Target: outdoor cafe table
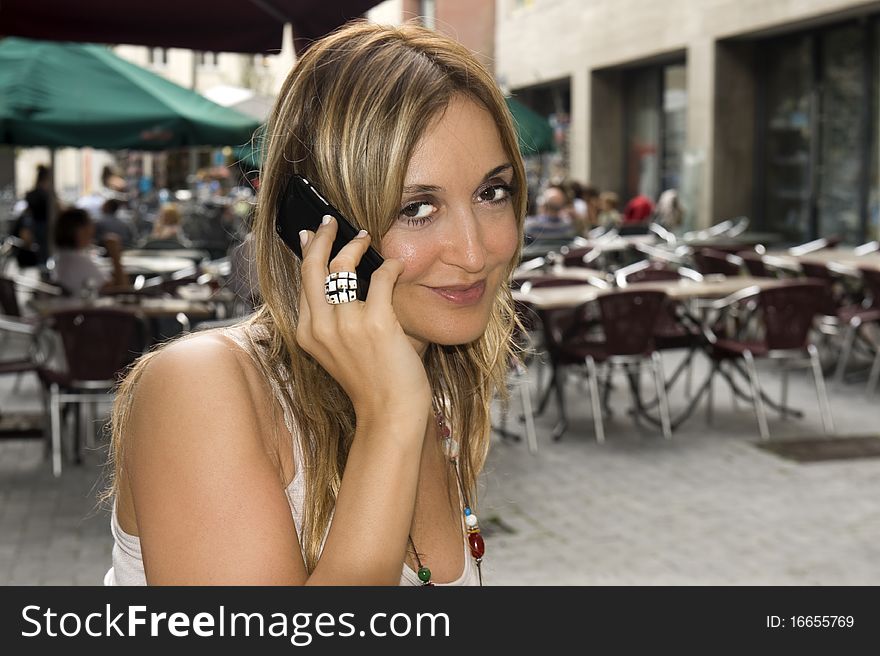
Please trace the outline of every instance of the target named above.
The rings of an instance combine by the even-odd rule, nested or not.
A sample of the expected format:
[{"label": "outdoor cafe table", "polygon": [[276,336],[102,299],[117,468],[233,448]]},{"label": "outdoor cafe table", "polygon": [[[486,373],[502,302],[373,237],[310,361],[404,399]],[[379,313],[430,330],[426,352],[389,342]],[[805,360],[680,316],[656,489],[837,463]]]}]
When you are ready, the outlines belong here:
[{"label": "outdoor cafe table", "polygon": [[130,273],[159,274],[169,274],[192,266],[192,261],[186,258],[163,255],[150,256],[142,255],[127,255],[123,253],[122,258],[122,264],[124,269]]},{"label": "outdoor cafe table", "polygon": [[833,249],[823,249],[800,255],[793,255],[785,250],[772,250],[767,252],[764,257],[768,264],[776,264],[788,268],[797,268],[800,262],[822,265],[832,264],[849,269],[858,269],[862,268],[880,271],[880,253],[874,252],[862,255],[856,254],[852,248],[835,248]]},{"label": "outdoor cafe table", "polygon": [[605,289],[589,284],[560,287],[542,287],[524,292],[520,290],[513,290],[514,299],[528,304],[537,310],[573,308],[596,299],[601,295],[622,291],[663,291],[670,299],[682,301],[694,299],[719,299],[751,286],[764,289],[786,284],[786,280],[743,276],[731,277],[707,278],[700,282],[688,279],[676,281],[656,281],[633,283],[623,287]]},{"label": "outdoor cafe table", "polygon": [[566,267],[560,266],[549,269],[538,268],[534,269],[518,269],[513,272],[512,279],[522,282],[535,278],[542,278],[550,276],[554,278],[570,280],[580,280],[587,284],[596,279],[602,280],[606,280],[606,273],[599,270],[580,267]]},{"label": "outdoor cafe table", "polygon": [[68,297],[32,300],[30,306],[41,316],[47,316],[51,313],[67,309],[78,308],[108,308],[136,312],[148,317],[156,318],[176,315],[182,313],[191,318],[213,318],[216,310],[214,302],[177,298],[141,298],[134,302],[124,302],[117,296],[105,296],[94,299],[83,299]]},{"label": "outdoor cafe table", "polygon": [[[167,275],[183,269],[193,267],[192,259],[165,255],[131,255],[123,252],[121,259],[122,267],[128,275]],[[98,266],[108,271],[113,268],[110,259],[104,258],[98,261]]]},{"label": "outdoor cafe table", "polygon": [[538,238],[523,249],[522,260],[526,261],[536,257],[544,257],[551,252],[559,253],[563,247],[582,249],[583,248],[597,249],[602,253],[622,252],[641,244],[656,244],[657,238],[655,234],[619,235],[604,239],[600,238],[591,240],[581,239],[544,239]]},{"label": "outdoor cafe table", "polygon": [[[709,301],[722,298],[751,287],[755,287],[762,290],[790,284],[788,280],[746,276],[726,277],[708,277],[700,282],[687,279],[676,281],[650,281],[629,284],[625,287],[602,288],[587,284],[561,287],[541,287],[525,291],[513,290],[513,298],[534,308],[541,320],[545,323],[547,313],[553,310],[572,309],[607,294],[623,291],[662,291],[671,299],[677,301]],[[675,428],[690,417],[700,399],[710,388],[714,369],[702,384],[685,409],[671,422]],[[559,378],[556,374],[555,363],[550,362],[554,371],[539,404],[538,415],[543,411]],[[655,423],[660,422],[648,413],[641,400],[636,399],[636,410],[639,415]],[[688,312],[685,316],[689,322],[702,325],[707,321],[706,312],[697,317]],[[744,396],[726,372],[721,372],[739,396]],[[667,383],[667,388],[671,386],[684,366],[680,366]],[[693,348],[686,358],[691,359],[696,352]],[[773,407],[778,406],[769,399],[764,399]]]}]

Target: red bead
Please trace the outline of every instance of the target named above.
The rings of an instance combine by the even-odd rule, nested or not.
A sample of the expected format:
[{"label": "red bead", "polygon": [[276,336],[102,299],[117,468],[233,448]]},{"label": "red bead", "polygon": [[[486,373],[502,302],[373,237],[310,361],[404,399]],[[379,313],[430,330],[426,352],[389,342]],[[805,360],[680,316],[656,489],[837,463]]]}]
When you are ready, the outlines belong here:
[{"label": "red bead", "polygon": [[450,429],[444,424],[441,429],[441,434],[443,438],[446,438],[450,436]]},{"label": "red bead", "polygon": [[485,551],[484,541],[480,533],[470,533],[468,536],[468,540],[472,556],[476,559],[482,558]]}]

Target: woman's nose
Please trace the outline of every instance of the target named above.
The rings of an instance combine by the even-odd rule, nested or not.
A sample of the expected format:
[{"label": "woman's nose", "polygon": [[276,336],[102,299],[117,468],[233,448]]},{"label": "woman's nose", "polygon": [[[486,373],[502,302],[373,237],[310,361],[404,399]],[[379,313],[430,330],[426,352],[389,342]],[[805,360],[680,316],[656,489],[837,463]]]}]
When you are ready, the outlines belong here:
[{"label": "woman's nose", "polygon": [[454,221],[450,221],[450,232],[445,236],[444,261],[449,264],[457,266],[471,273],[477,273],[483,270],[486,264],[486,249],[484,241],[484,232],[477,217],[471,209],[464,209],[456,213]]}]

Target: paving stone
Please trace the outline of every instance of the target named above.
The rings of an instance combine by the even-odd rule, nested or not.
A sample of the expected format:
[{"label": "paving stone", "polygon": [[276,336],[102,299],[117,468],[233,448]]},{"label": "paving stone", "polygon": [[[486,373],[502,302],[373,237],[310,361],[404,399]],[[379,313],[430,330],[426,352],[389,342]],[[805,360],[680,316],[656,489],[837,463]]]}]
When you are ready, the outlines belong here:
[{"label": "paving stone", "polygon": [[[752,409],[741,402],[733,409],[726,391],[716,386],[715,421],[708,427],[701,409],[667,441],[651,428],[635,428],[625,411],[629,401],[620,379],[610,399],[616,415],[606,425],[606,443],[595,442],[588,395],[573,384],[568,395],[572,427],[559,443],[548,438],[556,420],[554,403],[538,421],[539,453],[531,456],[524,444],[494,438],[482,480],[477,514],[485,521],[494,517],[511,530],[488,534],[484,578],[488,585],[878,585],[880,579],[880,458],[799,465],[758,449],[757,427]],[[66,464],[60,480],[53,477],[40,440],[0,440],[0,585],[100,585],[109,565],[112,545],[107,507],[95,508],[106,454],[100,449],[88,452],[83,467]],[[853,385],[829,389],[839,434],[863,434],[878,423],[876,403]],[[791,376],[790,400],[807,411],[805,420],[770,418],[773,440],[822,434],[809,378]],[[11,393],[11,381],[0,380],[0,408],[36,410],[34,381],[24,379],[18,394]],[[518,402],[513,398],[507,427],[517,429]],[[674,410],[686,402],[678,389],[669,397]],[[770,394],[779,389],[772,373],[765,373]]]}]

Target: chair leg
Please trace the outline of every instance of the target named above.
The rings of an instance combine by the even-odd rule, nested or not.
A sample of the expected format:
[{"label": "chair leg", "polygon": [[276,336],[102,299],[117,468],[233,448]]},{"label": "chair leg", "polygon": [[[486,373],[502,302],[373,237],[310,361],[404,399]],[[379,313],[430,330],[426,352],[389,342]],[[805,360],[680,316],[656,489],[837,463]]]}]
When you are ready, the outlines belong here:
[{"label": "chair leg", "polygon": [[667,396],[665,386],[665,380],[662,357],[659,351],[652,352],[652,365],[658,398],[663,435],[667,439],[672,439],[672,430]]},{"label": "chair leg", "polygon": [[[714,390],[714,382],[713,380],[714,376],[710,376],[706,384],[706,390],[707,408],[706,421],[708,425],[712,425],[713,421],[713,412]],[[720,361],[716,366],[720,369]]]},{"label": "chair leg", "polygon": [[867,394],[872,394],[875,392],[880,374],[880,347],[878,347],[871,368],[866,389]]},{"label": "chair leg", "polygon": [[57,384],[50,385],[50,436],[52,447],[52,463],[53,475],[58,478],[61,474],[62,466],[61,441],[61,424],[60,409],[59,388]]},{"label": "chair leg", "polygon": [[528,449],[533,454],[537,454],[537,443],[533,412],[532,411],[530,388],[530,381],[527,368],[523,367],[523,371],[519,374],[520,380],[519,386],[523,411],[525,418],[525,427]]},{"label": "chair leg", "polygon": [[860,323],[859,318],[854,318],[847,326],[840,355],[834,375],[834,381],[835,385],[841,385],[844,380],[845,370],[852,352],[856,336]]},{"label": "chair leg", "polygon": [[566,431],[568,426],[567,415],[565,405],[562,368],[558,366],[554,368],[554,375],[553,384],[555,391],[560,418],[559,422],[553,431],[552,437],[554,441],[560,440]]},{"label": "chair leg", "polygon": [[765,440],[770,439],[769,430],[762,396],[755,363],[754,358],[751,352],[746,350],[743,354],[748,374],[755,410],[757,417],[761,438]]},{"label": "chair leg", "polygon": [[97,442],[97,429],[96,425],[99,421],[98,410],[98,405],[97,401],[91,401],[90,403],[88,432],[86,438],[86,447],[92,449],[96,448]]},{"label": "chair leg", "polygon": [[588,371],[592,408],[596,439],[598,443],[603,443],[605,439],[603,421],[598,383],[598,372],[595,360],[590,355],[586,359],[586,363]]},{"label": "chair leg", "polygon": [[687,366],[685,384],[685,394],[687,399],[691,399],[693,395],[693,367],[694,369],[693,360],[693,353],[691,353],[686,357],[690,357],[690,359]]},{"label": "chair leg", "polygon": [[819,405],[823,423],[823,427],[826,435],[832,435],[836,433],[830,407],[818,352],[816,348],[813,344],[809,344],[807,347],[811,362]]},{"label": "chair leg", "polygon": [[[738,412],[738,407],[736,390],[732,387],[730,388],[731,398],[731,408],[734,412]],[[719,361],[719,369],[724,365]],[[731,364],[729,364],[728,368],[731,369],[733,368]]]},{"label": "chair leg", "polygon": [[785,419],[787,415],[788,403],[788,389],[789,369],[782,364],[781,371],[781,401],[779,409],[780,418]]}]

